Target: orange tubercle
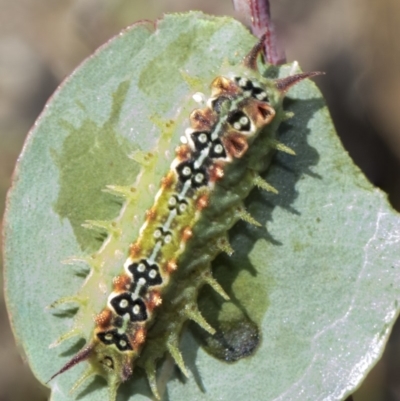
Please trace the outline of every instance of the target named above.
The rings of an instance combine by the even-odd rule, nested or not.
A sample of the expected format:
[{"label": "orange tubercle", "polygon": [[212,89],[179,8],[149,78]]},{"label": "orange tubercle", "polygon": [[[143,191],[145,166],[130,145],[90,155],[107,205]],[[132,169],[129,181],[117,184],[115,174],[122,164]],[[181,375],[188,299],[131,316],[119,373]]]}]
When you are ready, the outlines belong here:
[{"label": "orange tubercle", "polygon": [[197,199],[196,204],[196,209],[199,211],[203,210],[205,208],[209,205],[209,196],[207,195],[202,195]]},{"label": "orange tubercle", "polygon": [[182,236],[182,241],[185,242],[187,241],[192,237],[193,233],[191,228],[190,227],[186,227],[183,231]]},{"label": "orange tubercle", "polygon": [[146,219],[147,221],[151,221],[154,220],[157,214],[157,212],[155,208],[153,207],[149,209],[145,212]]},{"label": "orange tubercle", "polygon": [[132,258],[135,258],[140,253],[141,249],[140,245],[137,242],[130,245],[129,253]]},{"label": "orange tubercle", "polygon": [[225,137],[221,138],[224,145],[224,146],[230,156],[236,158],[241,158],[246,152],[248,148],[248,144],[246,139],[243,135],[236,133],[229,132]]},{"label": "orange tubercle", "polygon": [[247,114],[258,128],[266,125],[270,123],[274,118],[276,113],[274,109],[269,105],[265,103],[255,100],[253,100],[248,102],[244,109]]},{"label": "orange tubercle", "polygon": [[178,265],[177,264],[175,260],[172,260],[168,261],[168,262],[166,266],[166,271],[171,274],[172,273],[177,270]]},{"label": "orange tubercle", "polygon": [[210,177],[210,181],[213,182],[214,182],[224,177],[224,172],[223,168],[220,164],[216,163],[210,167],[209,171]]},{"label": "orange tubercle", "polygon": [[113,278],[113,287],[116,292],[119,292],[126,291],[129,287],[132,281],[130,277],[127,275],[120,275]]},{"label": "orange tubercle", "polygon": [[173,172],[171,171],[169,171],[167,175],[162,178],[161,182],[161,186],[163,189],[167,189],[171,187],[172,186],[174,182],[174,178],[175,176]]},{"label": "orange tubercle", "polygon": [[184,144],[179,146],[175,149],[176,157],[181,161],[183,161],[189,159],[191,155],[191,150],[189,146],[189,145]]},{"label": "orange tubercle", "polygon": [[215,78],[211,84],[211,96],[214,97],[220,96],[222,94],[229,94],[233,95],[239,92],[240,89],[238,87],[233,81],[227,78],[222,76],[219,76]]},{"label": "orange tubercle", "polygon": [[190,124],[193,129],[202,131],[203,130],[207,130],[211,129],[211,128],[215,122],[215,117],[214,113],[211,109],[207,108],[203,109],[197,109],[192,112],[189,118],[190,118]]},{"label": "orange tubercle", "polygon": [[147,305],[148,308],[151,313],[154,309],[162,304],[162,300],[161,295],[159,291],[151,291],[149,295],[149,299]]},{"label": "orange tubercle", "polygon": [[112,313],[111,310],[107,309],[104,309],[102,312],[95,316],[95,322],[96,326],[102,329],[105,329],[110,326],[111,321],[112,317]]},{"label": "orange tubercle", "polygon": [[140,347],[141,344],[143,344],[146,338],[146,331],[143,327],[139,327],[135,332],[133,335],[132,344],[131,344],[134,349],[136,348],[136,349]]}]

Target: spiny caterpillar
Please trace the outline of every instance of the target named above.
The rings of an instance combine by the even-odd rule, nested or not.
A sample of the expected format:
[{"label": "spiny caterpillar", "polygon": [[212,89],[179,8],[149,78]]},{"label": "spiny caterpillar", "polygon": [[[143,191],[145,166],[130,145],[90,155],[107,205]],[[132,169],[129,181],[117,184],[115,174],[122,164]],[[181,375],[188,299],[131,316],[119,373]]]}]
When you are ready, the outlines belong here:
[{"label": "spiny caterpillar", "polygon": [[[266,79],[258,70],[258,59],[264,45],[265,36],[252,49],[234,73],[228,72],[215,78],[211,84],[211,95],[204,108],[194,110],[189,116],[190,126],[181,137],[181,144],[176,148],[175,157],[161,182],[152,207],[147,211],[137,239],[132,242],[120,274],[113,278],[112,290],[104,307],[94,318],[95,325],[85,346],[49,380],[83,361],[89,361],[89,367],[75,385],[77,387],[92,375],[99,375],[107,379],[110,401],[115,401],[119,385],[132,377],[135,367],[141,368],[146,372],[151,390],[156,398],[160,398],[156,383],[156,364],[168,351],[185,376],[187,372],[178,345],[181,331],[187,320],[192,320],[212,335],[215,331],[202,316],[197,306],[197,295],[206,283],[225,299],[229,296],[212,276],[211,263],[220,252],[231,254],[233,250],[228,241],[227,231],[240,219],[254,225],[260,225],[245,209],[243,202],[255,185],[268,191],[278,192],[258,175],[267,169],[274,151],[278,150],[293,154],[292,150],[276,140],[277,127],[287,117],[282,107],[283,98],[289,88],[304,79],[320,74],[319,72],[303,73],[276,80]],[[129,188],[112,187],[113,192],[129,197]],[[57,343],[79,333],[79,330],[73,330],[61,338]],[[91,222],[100,226],[105,222]],[[58,304],[71,299],[57,301]]]}]

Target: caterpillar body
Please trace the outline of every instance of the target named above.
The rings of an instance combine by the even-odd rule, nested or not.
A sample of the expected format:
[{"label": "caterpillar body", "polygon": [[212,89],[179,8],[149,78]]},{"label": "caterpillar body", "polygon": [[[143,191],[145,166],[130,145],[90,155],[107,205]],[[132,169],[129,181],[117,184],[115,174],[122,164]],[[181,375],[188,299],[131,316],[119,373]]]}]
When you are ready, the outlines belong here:
[{"label": "caterpillar body", "polygon": [[[84,347],[49,380],[86,360],[89,366],[74,388],[93,375],[99,375],[107,379],[110,401],[115,401],[119,385],[131,378],[137,366],[146,372],[151,390],[156,398],[160,398],[156,382],[156,363],[168,352],[185,375],[186,369],[178,344],[181,331],[187,320],[192,320],[212,335],[215,331],[202,316],[197,306],[197,294],[206,283],[227,300],[227,295],[212,275],[211,263],[220,252],[233,253],[226,233],[240,219],[255,225],[259,223],[245,210],[243,202],[255,185],[269,191],[277,191],[258,175],[267,169],[274,151],[279,150],[294,154],[292,150],[276,140],[278,125],[287,117],[282,106],[283,99],[289,88],[304,79],[320,74],[316,72],[298,74],[275,80],[264,78],[259,69],[259,56],[263,49],[264,36],[243,60],[243,64],[233,72],[222,73],[211,82],[211,94],[203,108],[194,110],[189,117],[190,127],[182,132],[181,143],[176,149],[175,157],[161,182],[152,207],[147,211],[138,236],[131,244],[119,275],[113,278],[112,289],[103,310],[97,311],[94,321],[94,327]],[[124,189],[113,188],[122,193]]]}]

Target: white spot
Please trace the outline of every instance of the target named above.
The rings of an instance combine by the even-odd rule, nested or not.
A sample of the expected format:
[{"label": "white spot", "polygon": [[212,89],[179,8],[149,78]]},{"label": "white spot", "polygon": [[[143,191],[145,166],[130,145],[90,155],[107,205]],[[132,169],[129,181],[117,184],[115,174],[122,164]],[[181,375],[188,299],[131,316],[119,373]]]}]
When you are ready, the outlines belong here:
[{"label": "white spot", "polygon": [[142,277],[138,280],[138,284],[141,286],[145,285],[146,283],[146,279]]},{"label": "white spot", "polygon": [[122,308],[126,308],[128,305],[128,301],[126,299],[122,299],[120,302],[119,306]]},{"label": "white spot", "polygon": [[204,177],[205,176],[201,173],[197,173],[195,176],[195,180],[197,183],[201,183],[203,181]]},{"label": "white spot", "polygon": [[266,96],[266,92],[262,91],[264,92],[262,92],[256,95],[256,98],[260,100],[264,99],[265,97],[266,99],[267,94]]},{"label": "white spot", "polygon": [[140,311],[140,307],[139,305],[135,305],[132,310],[134,314],[138,314]]},{"label": "white spot", "polygon": [[137,270],[140,272],[144,272],[146,267],[144,263],[140,263],[138,266]]},{"label": "white spot", "polygon": [[241,117],[239,121],[241,125],[246,125],[248,122],[248,118],[246,116],[242,116],[244,117]]},{"label": "white spot", "polygon": [[187,209],[187,205],[184,203],[183,203],[179,205],[179,211],[182,213],[186,211]]},{"label": "white spot", "polygon": [[185,136],[181,136],[180,138],[180,142],[184,144],[187,144],[188,142],[186,137]]},{"label": "white spot", "polygon": [[175,197],[171,197],[168,202],[169,205],[171,206],[175,206],[177,203],[177,201]]},{"label": "white spot", "polygon": [[185,176],[189,176],[191,173],[191,168],[187,166],[185,166],[182,171],[183,175]]},{"label": "white spot", "polygon": [[159,238],[163,235],[162,234],[161,230],[157,229],[154,233],[154,235],[153,233],[154,238],[158,239]]},{"label": "white spot", "polygon": [[246,86],[247,82],[248,82],[247,79],[243,78],[241,78],[238,83],[240,84],[238,85],[242,87]]},{"label": "white spot", "polygon": [[154,269],[152,269],[149,273],[150,278],[154,279],[157,275],[157,271]]},{"label": "white spot", "polygon": [[164,239],[164,241],[167,245],[168,244],[172,241],[172,237],[171,234],[167,234]]},{"label": "white spot", "polygon": [[119,343],[121,347],[125,347],[127,344],[125,340],[120,340],[120,343]]},{"label": "white spot", "polygon": [[108,341],[111,341],[113,338],[112,334],[109,333],[105,335],[105,339]]},{"label": "white spot", "polygon": [[203,143],[203,144],[207,142],[208,138],[207,140],[207,135],[205,133],[201,133],[198,138],[199,140],[199,142]]},{"label": "white spot", "polygon": [[220,154],[223,152],[223,146],[221,144],[217,144],[216,146],[215,144],[214,151],[215,153]]},{"label": "white spot", "polygon": [[241,128],[241,124],[239,122],[235,122],[233,125],[233,126],[235,129],[240,130]]},{"label": "white spot", "polygon": [[200,103],[204,103],[206,99],[205,100],[205,96],[204,94],[200,92],[196,92],[192,97],[195,102]]}]

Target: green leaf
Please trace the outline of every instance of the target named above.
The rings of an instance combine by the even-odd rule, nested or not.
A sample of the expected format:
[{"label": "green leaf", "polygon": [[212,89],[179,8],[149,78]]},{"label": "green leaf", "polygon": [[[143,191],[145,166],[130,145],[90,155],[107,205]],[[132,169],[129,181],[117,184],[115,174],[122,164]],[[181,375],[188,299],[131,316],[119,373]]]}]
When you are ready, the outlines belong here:
[{"label": "green leaf", "polygon": [[[235,253],[232,257],[219,256],[214,264],[215,276],[233,302],[221,303],[205,289],[199,300],[202,313],[220,333],[213,339],[191,326],[183,334],[181,349],[190,373],[189,381],[180,380],[168,358],[158,372],[167,384],[164,399],[192,401],[249,399],[256,400],[341,400],[357,386],[381,354],[398,310],[400,254],[400,219],[388,204],[386,196],[372,186],[354,165],[340,144],[320,93],[312,82],[306,81],[291,89],[286,107],[296,115],[281,126],[281,141],[296,151],[296,156],[279,153],[264,178],[279,191],[279,195],[255,190],[247,200],[247,209],[264,228],[238,223],[229,234]],[[81,224],[88,220],[107,220],[117,216],[122,205],[103,189],[108,185],[133,185],[139,170],[138,164],[129,157],[134,151],[151,151],[157,147],[160,131],[154,121],[177,119],[184,124],[191,109],[195,108],[190,99],[196,84],[208,95],[208,86],[225,60],[238,64],[255,41],[242,25],[232,19],[211,17],[198,13],[168,15],[153,28],[149,23],[135,24],[105,45],[72,74],[53,97],[31,131],[17,166],[8,200],[4,226],[7,304],[16,338],[38,379],[45,383],[82,344],[71,340],[54,349],[48,346],[73,325],[70,310],[52,313],[46,307],[59,298],[75,295],[84,279],[73,273],[80,269],[60,263],[72,256],[86,255],[100,248],[103,232],[84,229]],[[67,392],[86,367],[78,366],[53,380],[52,401],[65,401],[73,398]],[[147,400],[150,393],[144,377],[140,375],[121,387],[121,400]],[[106,400],[106,387],[100,379],[77,391],[80,400],[93,401]],[[158,183],[170,164],[166,157],[165,168],[154,172],[154,185]],[[169,145],[171,153],[178,142],[180,133],[176,132]],[[287,77],[291,66],[283,66],[278,73]],[[136,213],[143,216],[145,201]],[[220,359],[240,361],[227,363]]]}]

